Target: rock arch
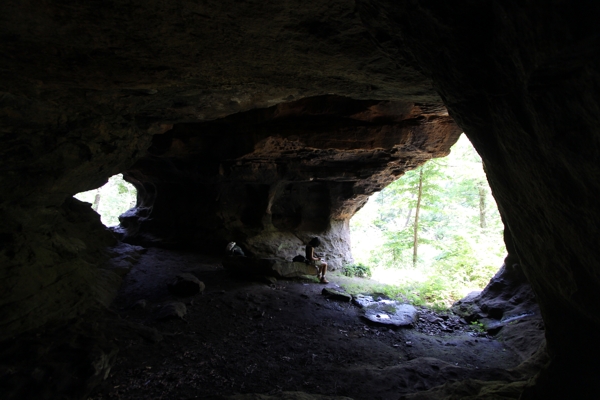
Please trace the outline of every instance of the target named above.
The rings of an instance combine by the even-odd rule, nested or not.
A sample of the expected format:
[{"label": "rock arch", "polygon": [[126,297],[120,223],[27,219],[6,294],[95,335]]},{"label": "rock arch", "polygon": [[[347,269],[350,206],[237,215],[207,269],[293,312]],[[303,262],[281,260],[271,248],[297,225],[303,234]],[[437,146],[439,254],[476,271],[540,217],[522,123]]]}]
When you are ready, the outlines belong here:
[{"label": "rock arch", "polygon": [[[339,229],[368,196],[401,172],[445,152],[463,129],[484,160],[491,185],[526,276],[534,288],[542,307],[552,361],[523,396],[545,399],[557,394],[582,397],[597,390],[593,378],[597,372],[599,316],[598,231],[598,142],[599,110],[598,8],[591,2],[464,1],[425,5],[412,1],[319,2],[179,2],[160,8],[151,2],[113,3],[100,9],[88,4],[68,8],[56,0],[34,7],[23,1],[2,3],[0,100],[1,140],[0,243],[1,253],[0,338],[8,339],[51,321],[63,321],[110,300],[119,280],[105,248],[116,241],[81,204],[68,199],[75,193],[100,185],[108,176],[124,171],[140,192],[139,208],[125,217],[125,235],[132,240],[178,245],[190,241],[214,244],[234,235],[246,241],[256,254],[272,251],[273,236],[293,242],[291,229]],[[328,226],[317,211],[279,199],[288,185],[329,208]]]}]

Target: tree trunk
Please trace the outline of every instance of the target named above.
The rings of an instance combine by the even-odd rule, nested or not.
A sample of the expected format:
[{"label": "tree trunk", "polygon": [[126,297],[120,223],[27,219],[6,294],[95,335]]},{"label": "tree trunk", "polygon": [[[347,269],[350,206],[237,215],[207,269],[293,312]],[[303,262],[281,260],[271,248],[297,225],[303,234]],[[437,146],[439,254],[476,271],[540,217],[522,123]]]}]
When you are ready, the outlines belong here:
[{"label": "tree trunk", "polygon": [[409,224],[412,214],[412,208],[409,208],[405,223],[403,228],[406,228]]},{"label": "tree trunk", "polygon": [[384,191],[380,191],[378,197],[380,207],[378,209],[379,214],[379,218],[382,219],[383,217],[383,211],[385,203],[385,193]]},{"label": "tree trunk", "polygon": [[421,167],[419,174],[419,181],[417,203],[415,213],[414,235],[413,246],[413,268],[416,268],[418,251],[418,231],[419,217],[420,207],[422,195],[423,173],[423,167]]},{"label": "tree trunk", "polygon": [[478,184],[479,197],[479,201],[480,221],[480,226],[483,230],[487,227],[486,218],[486,191],[484,186],[482,182]]}]

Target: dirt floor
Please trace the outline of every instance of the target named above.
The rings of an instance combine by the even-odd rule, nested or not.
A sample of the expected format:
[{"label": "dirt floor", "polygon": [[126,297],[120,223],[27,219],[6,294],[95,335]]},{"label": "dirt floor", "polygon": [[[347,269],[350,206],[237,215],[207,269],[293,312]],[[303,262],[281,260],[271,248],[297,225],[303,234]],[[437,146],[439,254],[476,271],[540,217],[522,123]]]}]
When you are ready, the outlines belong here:
[{"label": "dirt floor", "polygon": [[[340,277],[331,272],[328,285],[318,284],[315,278],[270,282],[261,277],[249,280],[233,276],[221,266],[219,259],[196,254],[149,248],[127,276],[113,309],[121,320],[130,321],[139,333],[118,335],[113,339],[121,346],[117,361],[108,378],[90,395],[90,399],[189,399],[241,393],[277,394],[286,391],[299,391],[313,394],[347,396],[356,399],[397,399],[404,394],[425,390],[452,381],[467,379],[512,381],[523,377],[513,370],[524,357],[501,341],[478,332],[455,316],[435,313],[424,308],[420,309],[420,318],[414,327],[395,330],[366,324],[360,317],[360,309],[352,303],[332,300],[321,294],[324,287],[339,289]],[[177,298],[169,294],[167,285],[179,272],[190,272],[206,284],[204,293],[186,298]],[[178,301],[186,303],[187,313],[183,319],[157,319],[165,302]]]}]

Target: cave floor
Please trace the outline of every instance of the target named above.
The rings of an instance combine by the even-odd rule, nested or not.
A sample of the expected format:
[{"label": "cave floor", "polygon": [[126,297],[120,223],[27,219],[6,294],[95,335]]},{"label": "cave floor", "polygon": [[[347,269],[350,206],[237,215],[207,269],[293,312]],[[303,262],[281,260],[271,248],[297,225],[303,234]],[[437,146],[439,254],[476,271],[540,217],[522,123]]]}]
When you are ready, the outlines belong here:
[{"label": "cave floor", "polygon": [[[106,380],[90,395],[89,399],[187,399],[241,393],[277,394],[282,391],[298,391],[315,394],[350,397],[354,399],[398,399],[401,395],[424,390],[452,381],[466,379],[514,381],[521,378],[513,369],[523,360],[502,342],[475,332],[465,324],[445,332],[431,330],[432,325],[423,320],[413,329],[394,330],[366,325],[360,318],[358,307],[350,303],[331,300],[321,294],[324,285],[317,283],[315,279],[279,280],[275,283],[237,279],[222,267],[219,259],[198,254],[150,248],[127,275],[113,307],[115,318],[150,327],[138,335],[113,333],[120,348],[117,361]],[[203,294],[181,299],[168,294],[167,285],[179,272],[191,272],[206,284]],[[187,308],[185,319],[156,320],[156,313],[164,303],[172,300],[184,302]],[[332,272],[328,287],[337,289],[336,276]],[[433,311],[420,310],[434,317]]]}]

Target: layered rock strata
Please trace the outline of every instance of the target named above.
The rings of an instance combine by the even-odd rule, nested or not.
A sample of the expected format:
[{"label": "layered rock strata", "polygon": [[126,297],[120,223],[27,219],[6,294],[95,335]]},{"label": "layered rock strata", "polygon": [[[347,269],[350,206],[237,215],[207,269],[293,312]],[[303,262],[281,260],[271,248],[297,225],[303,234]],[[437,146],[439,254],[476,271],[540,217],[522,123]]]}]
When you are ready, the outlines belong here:
[{"label": "layered rock strata", "polygon": [[[269,110],[269,106],[332,93],[357,99],[377,99],[355,110],[348,100],[318,113],[347,122],[326,143],[314,138],[303,154],[320,154],[312,163],[313,170],[320,162],[338,165],[328,176],[344,173],[343,162],[334,162],[343,152],[331,144],[342,137],[345,129],[353,135],[367,134],[377,115],[355,116],[382,101],[399,101],[401,110],[380,110],[386,115],[420,118],[414,104],[430,104],[445,113],[438,97],[424,76],[408,63],[398,63],[376,46],[350,1],[339,1],[326,5],[316,1],[282,5],[278,2],[180,2],[169,4],[158,2],[111,3],[99,8],[94,3],[71,5],[56,0],[34,6],[19,0],[0,4],[0,139],[3,145],[0,154],[1,274],[0,299],[2,338],[6,338],[53,320],[65,320],[97,304],[106,303],[104,293],[116,290],[119,278],[104,287],[99,278],[107,259],[101,248],[115,241],[96,218],[93,222],[81,206],[73,213],[71,195],[103,185],[110,176],[127,170],[132,181],[139,177],[140,198],[126,231],[145,244],[157,239],[162,244],[183,241],[202,249],[226,239],[242,237],[256,254],[281,253],[282,245],[297,246],[301,241],[290,233],[298,218],[298,203],[287,204],[298,193],[317,198],[318,208],[302,211],[307,231],[325,232],[333,244],[326,247],[340,263],[349,248],[342,240],[347,234],[343,215],[327,214],[349,212],[365,200],[367,192],[383,186],[389,178],[379,177],[369,190],[356,190],[355,206],[339,205],[355,195],[352,184],[311,182],[305,177],[289,175],[265,161],[265,151],[277,148],[276,143],[295,144],[295,139],[276,137],[271,145],[265,133],[254,143],[251,129],[241,130],[230,143],[213,122],[244,111],[267,108],[262,120],[267,121],[272,110],[292,116],[302,113],[284,105]],[[210,156],[205,160],[187,159],[171,147],[171,138],[194,137],[210,148],[181,150]],[[383,143],[383,163],[402,159],[390,141]],[[267,206],[277,190],[279,201],[270,206],[276,218],[261,228]],[[231,205],[215,207],[215,200],[220,193]],[[287,182],[293,178],[302,181],[285,193]],[[393,116],[386,129],[399,133]],[[245,157],[238,161],[251,168],[236,170],[235,159]],[[247,178],[259,165],[262,176]],[[292,158],[279,156],[281,166]],[[353,164],[357,158],[349,157],[345,165]],[[197,133],[207,130],[206,141]],[[217,212],[223,213],[228,221],[223,222]]]},{"label": "layered rock strata", "polygon": [[147,155],[126,171],[125,177],[139,188],[138,207],[121,217],[126,241],[194,247],[203,251],[225,248],[228,242],[235,241],[250,255],[257,257],[292,259],[295,255],[304,253],[304,246],[312,236],[321,236],[323,244],[318,249],[334,269],[351,260],[348,220],[375,191],[380,190],[399,176],[432,158],[446,155],[460,132],[443,108],[392,101],[359,101],[337,96],[321,96],[242,113],[207,123],[176,124],[169,132],[155,136]]},{"label": "layered rock strata", "polygon": [[[598,343],[600,288],[598,230],[600,224],[598,150],[600,66],[597,23],[600,11],[594,2],[535,1],[474,1],[423,3],[412,0],[306,1],[174,1],[142,1],[74,4],[53,0],[32,6],[29,1],[15,0],[0,4],[0,185],[0,273],[0,331],[5,339],[53,320],[64,320],[106,301],[119,280],[105,273],[106,248],[115,242],[89,210],[68,199],[77,192],[97,187],[115,173],[129,171],[129,179],[142,189],[137,209],[127,217],[126,233],[132,240],[212,244],[239,238],[257,255],[299,246],[305,235],[325,232],[326,237],[344,237],[344,222],[372,191],[382,187],[397,168],[386,163],[411,161],[415,165],[451,142],[449,134],[441,147],[427,142],[433,115],[450,120],[440,111],[443,104],[483,157],[492,189],[511,235],[524,274],[533,287],[545,321],[550,364],[525,391],[523,398],[582,397],[597,393],[595,364],[600,355]],[[353,109],[304,114],[295,108],[307,97],[333,95],[365,102],[338,103]],[[367,109],[395,105],[380,121]],[[341,260],[346,248],[326,244],[326,248]],[[361,155],[356,138],[360,138],[368,150]],[[292,116],[304,115],[305,127]],[[365,143],[364,136],[377,138],[376,143]],[[290,117],[274,117],[275,110]],[[398,147],[387,136],[406,145]],[[223,121],[234,127],[218,128]],[[282,103],[294,104],[289,112]],[[376,167],[366,160],[379,159]],[[344,174],[352,170],[349,184]],[[276,127],[285,120],[288,128]],[[250,115],[256,122],[242,121]]]}]

